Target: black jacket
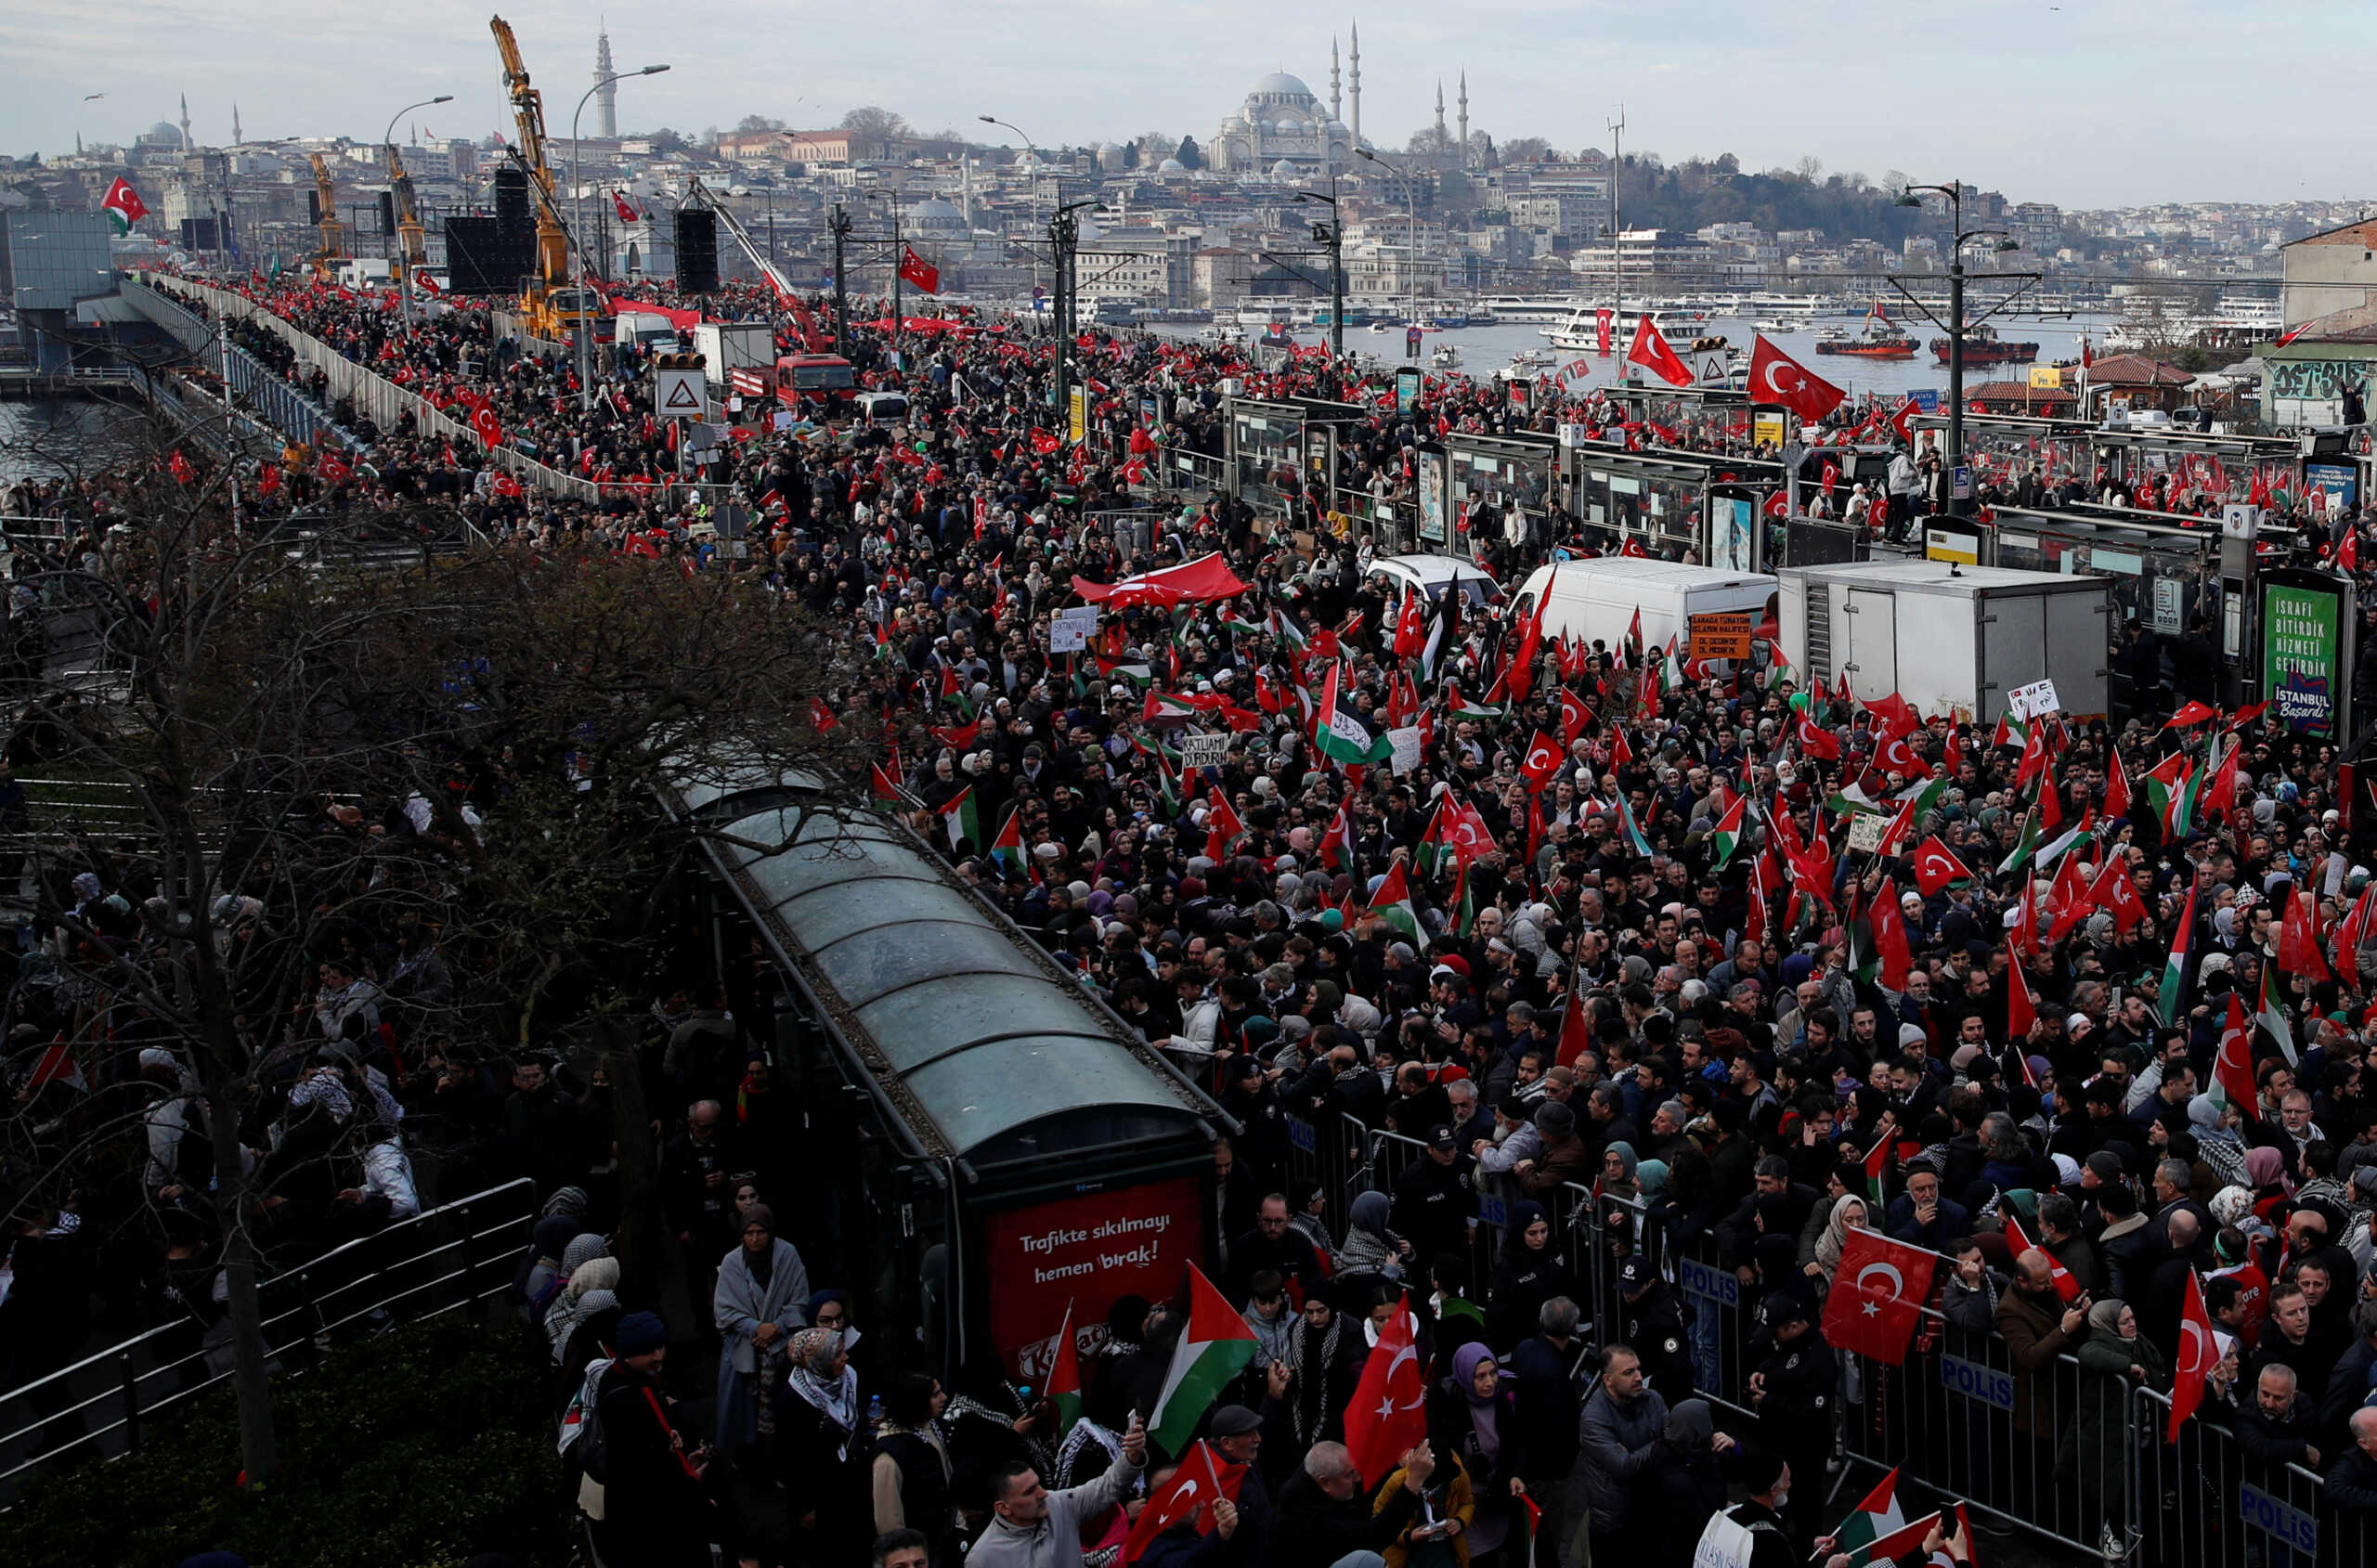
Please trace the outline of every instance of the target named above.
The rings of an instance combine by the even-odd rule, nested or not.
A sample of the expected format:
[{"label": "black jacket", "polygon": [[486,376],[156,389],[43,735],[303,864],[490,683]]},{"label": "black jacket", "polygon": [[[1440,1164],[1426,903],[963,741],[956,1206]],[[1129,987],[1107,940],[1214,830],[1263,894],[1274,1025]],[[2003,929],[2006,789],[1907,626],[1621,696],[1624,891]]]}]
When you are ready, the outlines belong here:
[{"label": "black jacket", "polygon": [[1383,1552],[1407,1528],[1418,1511],[1419,1496],[1399,1484],[1383,1507],[1373,1513],[1373,1494],[1360,1487],[1343,1503],[1331,1497],[1300,1468],[1281,1487],[1274,1511],[1266,1561],[1281,1568],[1296,1564],[1330,1564],[1357,1550]]}]

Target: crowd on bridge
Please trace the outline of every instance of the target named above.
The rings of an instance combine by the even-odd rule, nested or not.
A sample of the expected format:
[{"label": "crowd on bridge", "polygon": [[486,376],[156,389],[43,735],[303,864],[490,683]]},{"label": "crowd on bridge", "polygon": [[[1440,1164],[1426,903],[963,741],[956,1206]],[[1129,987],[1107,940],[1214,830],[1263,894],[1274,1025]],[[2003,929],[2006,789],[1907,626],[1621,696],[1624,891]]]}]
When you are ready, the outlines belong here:
[{"label": "crowd on bridge", "polygon": [[[1167,457],[1222,454],[1223,381],[1275,396],[1338,391],[1325,361],[1252,365],[1241,348],[1093,331],[1077,345],[1091,439],[1063,438],[1045,342],[988,323],[850,330],[862,383],[909,395],[902,424],[745,421],[689,491],[632,353],[605,359],[596,387],[460,308],[408,330],[382,302],[296,283],[247,290],[283,319],[550,466],[604,486],[588,501],[508,481],[472,443],[342,416],[366,446],[288,461],[255,508],[450,501],[493,539],[634,549],[689,570],[756,571],[872,654],[831,710],[885,735],[875,792],[1128,1024],[1197,1074],[1238,1127],[1217,1148],[1202,1272],[1257,1347],[1172,1448],[1153,1440],[1193,1299],[1123,1302],[1082,1339],[1077,1399],[970,1364],[949,1384],[864,1318],[863,1284],[813,1272],[782,1170],[786,1113],[764,1050],[714,997],[669,1001],[654,1082],[690,1317],[620,1312],[604,1204],[605,1147],[583,1124],[602,1087],[524,1058],[507,1084],[460,1072],[435,1092],[538,1180],[547,1211],[519,1290],[553,1357],[556,1410],[608,1562],[858,1563],[1684,1564],[1723,1511],[1734,1562],[1971,1559],[1955,1505],[2161,1543],[2201,1509],[2224,1562],[2260,1549],[2228,1497],[2168,1498],[2116,1484],[2170,1435],[2138,1412],[2183,1406],[2174,1451],[2350,1523],[2377,1507],[2377,1117],[2372,897],[2339,744],[2215,702],[2211,662],[2130,628],[2123,711],[1981,723],[1805,682],[1766,635],[1747,662],[1704,665],[1630,636],[1581,644],[1545,636],[1506,591],[1550,552],[1614,544],[1464,517],[1500,591],[1427,599],[1378,573],[1351,498],[1408,495],[1418,440],[1606,414],[1585,394],[1523,415],[1490,384],[1434,378],[1408,415],[1373,384],[1328,496],[1288,481],[1277,512],[1164,489]],[[1947,1346],[2009,1380],[1979,1445],[1942,1442],[1914,1372]],[[1419,1434],[1385,1456],[1357,1393],[1379,1341],[1409,1339],[1425,1392]],[[1947,1508],[1942,1528],[1904,1538],[1825,1494],[1891,1466]],[[674,1402],[666,1360],[718,1344],[715,1394]],[[1235,1498],[1173,1515],[1189,1459],[1226,1474]],[[1099,606],[1085,647],[1051,653],[1052,614]],[[1730,434],[1596,428],[1649,446]]]}]

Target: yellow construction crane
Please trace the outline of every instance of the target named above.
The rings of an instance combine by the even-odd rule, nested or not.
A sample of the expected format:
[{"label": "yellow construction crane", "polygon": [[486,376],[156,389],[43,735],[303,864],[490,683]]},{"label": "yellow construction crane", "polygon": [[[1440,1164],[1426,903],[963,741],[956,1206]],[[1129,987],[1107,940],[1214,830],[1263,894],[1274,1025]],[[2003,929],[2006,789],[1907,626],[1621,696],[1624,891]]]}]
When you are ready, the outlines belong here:
[{"label": "yellow construction crane", "polygon": [[400,283],[426,263],[425,229],[419,217],[414,188],[395,144],[389,143],[383,147],[400,243],[396,276]]},{"label": "yellow construction crane", "polygon": [[317,188],[318,211],[317,226],[321,238],[321,251],[310,260],[317,276],[328,280],[335,264],[346,257],[344,228],[336,214],[334,181],[323,157],[318,152],[309,155]]},{"label": "yellow construction crane", "polygon": [[552,175],[548,164],[541,94],[531,85],[513,29],[498,15],[490,22],[502,61],[505,87],[514,110],[518,136],[515,151],[531,185],[536,218],[538,265],[536,275],[527,281],[519,302],[530,335],[552,341],[567,341],[576,330],[599,325],[603,312],[596,295],[578,286],[572,276],[569,236],[557,210]]}]

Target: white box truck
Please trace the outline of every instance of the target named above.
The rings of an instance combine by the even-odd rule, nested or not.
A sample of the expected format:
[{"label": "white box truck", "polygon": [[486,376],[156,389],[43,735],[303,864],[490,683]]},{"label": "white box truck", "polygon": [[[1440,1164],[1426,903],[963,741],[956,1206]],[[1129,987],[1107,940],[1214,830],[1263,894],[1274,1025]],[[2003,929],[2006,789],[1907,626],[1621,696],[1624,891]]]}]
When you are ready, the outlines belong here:
[{"label": "white box truck", "polygon": [[702,356],[710,385],[723,396],[732,383],[732,372],[737,369],[772,371],[777,356],[772,328],[763,322],[735,324],[702,323],[694,329],[694,348]]},{"label": "white box truck", "polygon": [[2085,718],[2108,713],[2112,616],[2109,578],[1906,560],[1782,569],[1781,643],[1802,683],[1830,687],[1844,671],[1851,695],[1864,702],[1899,693],[1917,712],[1992,724],[2007,710],[2007,693],[2043,680],[2052,680],[2062,713]]},{"label": "white box truck", "polygon": [[614,319],[614,343],[616,346],[633,346],[665,352],[674,350],[677,330],[673,323],[665,316],[627,306],[620,309]]},{"label": "white box truck", "polygon": [[1773,614],[1779,587],[1775,577],[1640,558],[1611,557],[1558,563],[1537,569],[1523,582],[1513,614],[1524,616],[1540,600],[1543,603],[1542,635],[1547,639],[1565,636],[1616,648],[1627,635],[1639,610],[1644,648],[1663,648],[1671,637],[1686,636],[1691,615],[1747,611],[1757,625]]}]

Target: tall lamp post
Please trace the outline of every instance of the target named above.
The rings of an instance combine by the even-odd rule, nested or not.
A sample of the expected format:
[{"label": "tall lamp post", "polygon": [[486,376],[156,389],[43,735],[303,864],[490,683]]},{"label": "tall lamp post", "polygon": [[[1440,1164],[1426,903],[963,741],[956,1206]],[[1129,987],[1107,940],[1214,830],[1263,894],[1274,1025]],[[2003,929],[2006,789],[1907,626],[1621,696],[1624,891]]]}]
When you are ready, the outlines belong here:
[{"label": "tall lamp post", "polygon": [[578,125],[583,108],[594,94],[621,80],[668,72],[669,64],[652,64],[631,71],[617,72],[597,80],[578,100],[571,117],[571,178],[573,204],[571,242],[578,252],[581,279],[581,295],[576,332],[582,409],[591,407],[590,336],[582,297],[583,281],[588,269],[581,236],[583,230],[582,192],[579,177],[580,145]]},{"label": "tall lamp post", "polygon": [[[393,114],[383,133],[383,146],[393,153],[393,130],[396,123],[412,110],[452,101],[453,95],[439,95],[432,98],[406,106]],[[411,320],[412,285],[411,269],[409,264],[400,267],[400,298],[403,318],[409,327]]]},{"label": "tall lamp post", "polygon": [[1333,188],[1335,181],[1331,175],[1332,194],[1326,194],[1311,191],[1298,192],[1298,199],[1324,203],[1331,209],[1328,222],[1312,225],[1313,239],[1326,247],[1329,255],[1331,299],[1331,353],[1333,378],[1337,397],[1342,401],[1344,395],[1344,293],[1342,263],[1343,227]]},{"label": "tall lamp post", "polygon": [[865,193],[869,200],[879,200],[886,203],[890,222],[892,274],[891,280],[891,347],[896,361],[901,350],[903,315],[903,267],[904,260],[901,227],[901,201],[904,192],[896,187],[890,190],[874,189]]},{"label": "tall lamp post", "polygon": [[1067,394],[1068,360],[1072,336],[1074,251],[1078,236],[1078,220],[1072,215],[1080,210],[1106,211],[1104,204],[1086,199],[1060,205],[1051,218],[1048,229],[1054,256],[1056,284],[1053,402],[1056,417],[1064,422],[1070,434],[1070,406]]},{"label": "tall lamp post", "polygon": [[[1028,134],[1020,127],[990,114],[978,114],[978,121],[1011,131],[1023,141],[1026,148],[1037,161],[1040,156],[1039,150]],[[1038,285],[1037,262],[1035,254],[1034,263],[1034,286],[1036,291]]]},{"label": "tall lamp post", "polygon": [[[1975,239],[2006,234],[2000,229],[1964,230],[1961,218],[1962,182],[1953,181],[1944,184],[1909,185],[1901,193],[1896,205],[1921,208],[1921,191],[1942,194],[1949,202],[1952,240],[1948,333],[1949,344],[1949,373],[1947,437],[1944,462],[1948,472],[1947,514],[1959,517],[1965,513],[1965,498],[1957,494],[1956,474],[1962,463],[1964,408],[1963,387],[1966,321],[1964,298],[1965,272],[1962,256],[1965,244]],[[2018,248],[2007,239],[1997,247],[2002,251]]]}]

